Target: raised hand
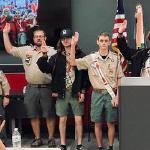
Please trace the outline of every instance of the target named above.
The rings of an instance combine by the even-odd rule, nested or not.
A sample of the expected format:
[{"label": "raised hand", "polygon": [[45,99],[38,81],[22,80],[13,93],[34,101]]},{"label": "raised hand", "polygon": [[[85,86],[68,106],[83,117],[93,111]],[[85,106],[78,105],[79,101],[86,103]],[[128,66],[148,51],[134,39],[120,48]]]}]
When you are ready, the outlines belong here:
[{"label": "raised hand", "polygon": [[75,32],[74,36],[72,36],[71,44],[72,46],[76,46],[79,40],[79,33],[77,32]]},{"label": "raised hand", "polygon": [[48,46],[46,44],[45,40],[42,40],[41,51],[43,54],[43,55],[47,55],[48,50]]},{"label": "raised hand", "polygon": [[10,23],[6,23],[6,24],[3,30],[3,33],[9,33],[10,31]]},{"label": "raised hand", "polygon": [[140,13],[142,13],[142,5],[140,4],[139,3],[136,7],[136,12],[135,16],[138,17],[136,16]]},{"label": "raised hand", "polygon": [[126,30],[127,26],[127,20],[124,20],[124,21],[120,26],[118,30],[118,33],[122,33]]}]

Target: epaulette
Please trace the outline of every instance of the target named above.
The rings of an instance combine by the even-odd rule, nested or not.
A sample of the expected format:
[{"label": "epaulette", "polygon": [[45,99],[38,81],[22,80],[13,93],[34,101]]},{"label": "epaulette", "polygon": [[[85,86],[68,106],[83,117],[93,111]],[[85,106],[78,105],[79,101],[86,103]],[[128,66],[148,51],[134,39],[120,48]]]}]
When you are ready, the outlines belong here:
[{"label": "epaulette", "polygon": [[118,53],[113,51],[111,51],[114,55],[118,56]]}]

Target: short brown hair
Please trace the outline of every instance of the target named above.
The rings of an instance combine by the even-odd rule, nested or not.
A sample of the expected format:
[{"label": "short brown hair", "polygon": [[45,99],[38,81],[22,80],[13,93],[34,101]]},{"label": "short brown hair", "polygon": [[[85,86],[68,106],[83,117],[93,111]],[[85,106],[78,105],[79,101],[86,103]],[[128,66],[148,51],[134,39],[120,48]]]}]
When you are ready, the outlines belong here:
[{"label": "short brown hair", "polygon": [[45,37],[46,37],[46,32],[44,30],[40,29],[37,29],[33,31],[33,37],[35,33],[39,31],[42,31],[43,32]]},{"label": "short brown hair", "polygon": [[98,35],[97,40],[99,40],[99,37],[102,36],[106,36],[110,38],[110,37],[109,33],[105,32],[102,32]]}]

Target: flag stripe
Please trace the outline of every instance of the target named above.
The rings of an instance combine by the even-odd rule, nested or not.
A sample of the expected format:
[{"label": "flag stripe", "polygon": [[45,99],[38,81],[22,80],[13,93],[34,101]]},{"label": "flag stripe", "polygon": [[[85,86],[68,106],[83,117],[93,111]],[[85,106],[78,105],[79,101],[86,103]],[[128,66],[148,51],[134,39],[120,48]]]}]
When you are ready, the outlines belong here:
[{"label": "flag stripe", "polygon": [[122,19],[118,18],[120,19],[115,19],[115,23],[122,23],[123,22],[125,18]]},{"label": "flag stripe", "polygon": [[119,19],[118,18],[120,19],[124,19],[125,18],[125,14],[116,14],[115,19]]},{"label": "flag stripe", "polygon": [[[115,15],[114,25],[112,39],[112,49],[119,54],[118,55],[118,56],[120,60],[122,67],[122,68],[124,72],[127,66],[127,62],[124,58],[120,52],[120,51],[117,46],[117,42],[118,30],[120,26],[123,22],[125,19],[125,17],[123,5],[123,0],[118,0],[117,6],[116,17]],[[126,39],[127,39],[127,35],[126,30],[123,34]]]}]

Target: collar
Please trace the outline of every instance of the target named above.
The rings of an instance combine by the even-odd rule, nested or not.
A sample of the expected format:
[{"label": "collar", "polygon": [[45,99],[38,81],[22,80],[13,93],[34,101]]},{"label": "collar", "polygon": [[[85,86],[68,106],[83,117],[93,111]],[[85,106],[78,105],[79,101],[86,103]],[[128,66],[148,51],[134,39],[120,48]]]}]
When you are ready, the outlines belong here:
[{"label": "collar", "polygon": [[41,51],[37,51],[37,46],[34,45],[33,48],[32,52],[33,51],[34,51],[38,53],[38,54],[42,52]]},{"label": "collar", "polygon": [[37,48],[34,44],[33,49],[33,51],[37,51]]},{"label": "collar", "polygon": [[[109,59],[114,60],[113,57],[113,51],[112,53],[109,49],[109,52],[105,60]],[[99,52],[99,51],[95,53],[96,55],[96,59],[99,59],[104,60],[101,56]]]}]

